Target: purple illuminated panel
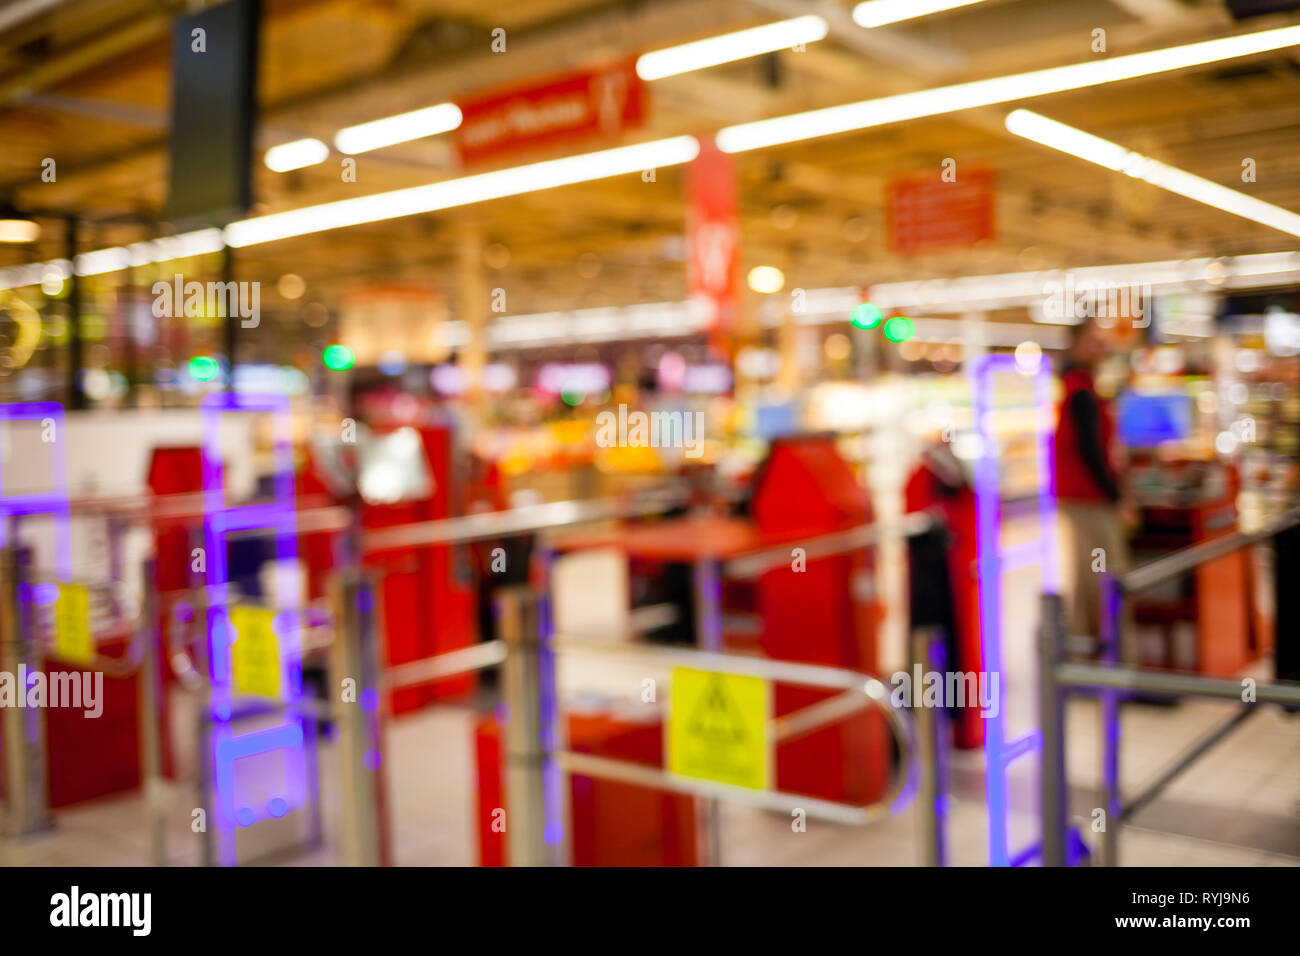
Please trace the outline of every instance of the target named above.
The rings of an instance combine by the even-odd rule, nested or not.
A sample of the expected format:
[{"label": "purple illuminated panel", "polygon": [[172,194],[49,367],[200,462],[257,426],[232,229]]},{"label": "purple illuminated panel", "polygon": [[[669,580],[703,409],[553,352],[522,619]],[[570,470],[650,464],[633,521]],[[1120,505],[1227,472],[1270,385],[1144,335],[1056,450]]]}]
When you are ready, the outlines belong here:
[{"label": "purple illuminated panel", "polygon": [[50,515],[56,518],[54,568],[61,581],[71,580],[72,574],[71,528],[66,465],[66,433],[64,407],[57,402],[0,403],[0,428],[9,422],[32,421],[52,430],[51,452],[52,488],[48,494],[5,495],[3,478],[0,474],[0,547],[7,546],[11,532],[15,532],[18,518],[34,515]]},{"label": "purple illuminated panel", "polygon": [[1001,543],[1000,486],[996,435],[993,426],[995,379],[998,374],[1023,375],[1011,354],[978,356],[970,365],[973,419],[979,446],[974,465],[974,487],[976,499],[980,625],[984,672],[998,674],[999,701],[994,714],[985,720],[986,789],[989,841],[989,863],[993,866],[1019,865],[1035,857],[1033,848],[1012,854],[1009,848],[1007,813],[1007,772],[1011,763],[1041,750],[1041,733],[1036,729],[1009,741],[1006,737],[1006,674],[1003,664],[1001,573],[1009,567],[1038,562],[1041,568],[1043,590],[1055,593],[1059,588],[1056,539],[1056,500],[1054,476],[1052,373],[1045,360],[1033,374],[1034,411],[1037,415],[1037,451],[1039,539],[1003,554]]},{"label": "purple illuminated panel", "polygon": [[[236,863],[236,829],[281,816],[315,800],[315,778],[308,770],[311,761],[308,751],[315,732],[312,719],[302,708],[302,681],[300,633],[301,607],[296,575],[283,570],[297,559],[294,471],[290,410],[288,396],[219,393],[208,396],[202,401],[204,526],[211,691],[209,707],[211,760],[219,857],[224,866]],[[226,536],[230,531],[265,530],[274,539],[278,581],[270,602],[278,611],[275,628],[281,654],[285,695],[282,723],[241,734],[235,733],[229,616],[231,600]],[[249,506],[231,506],[226,503],[220,437],[222,416],[229,413],[271,413],[274,439],[274,502]],[[235,771],[240,760],[278,754],[283,761],[288,792],[273,796],[252,807],[239,798]]]}]

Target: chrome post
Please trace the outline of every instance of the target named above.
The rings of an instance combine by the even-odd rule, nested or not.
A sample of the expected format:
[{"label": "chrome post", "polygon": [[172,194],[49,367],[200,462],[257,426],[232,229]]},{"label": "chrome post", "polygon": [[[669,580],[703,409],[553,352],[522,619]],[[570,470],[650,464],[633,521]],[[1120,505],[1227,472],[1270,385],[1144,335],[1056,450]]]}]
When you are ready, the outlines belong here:
[{"label": "chrome post", "polygon": [[15,694],[21,697],[3,718],[3,745],[7,800],[6,831],[10,836],[25,836],[54,826],[48,804],[48,776],[44,709],[26,706],[27,676],[39,672],[44,662],[34,638],[27,583],[31,553],[29,548],[13,545],[0,551],[0,671],[13,676]]},{"label": "chrome post", "polygon": [[499,590],[496,600],[499,634],[508,647],[504,666],[504,690],[507,712],[505,739],[508,862],[513,866],[543,866],[553,864],[555,855],[548,844],[545,763],[555,759],[545,729],[541,651],[541,621],[538,595],[527,586],[510,586]]},{"label": "chrome post", "polygon": [[[1119,710],[1120,706],[1119,691],[1112,689],[1101,690],[1103,800],[1105,813],[1105,827],[1102,838],[1102,864],[1106,866],[1118,866],[1118,842],[1122,813],[1119,776],[1120,722]],[[1118,579],[1110,573],[1103,573],[1101,583],[1102,606],[1101,611],[1102,643],[1101,654],[1103,666],[1116,667],[1120,661],[1123,598]]]},{"label": "chrome post", "polygon": [[[331,645],[329,695],[338,732],[338,747],[343,796],[340,842],[343,864],[355,866],[392,865],[391,837],[386,798],[386,781],[382,745],[386,695],[380,685],[379,612],[373,578],[363,569],[350,569],[340,573],[333,582],[334,639]],[[345,680],[352,680],[351,693],[345,693]]]},{"label": "chrome post", "polygon": [[160,636],[155,585],[155,559],[151,557],[144,562],[142,569],[142,608],[138,626],[142,628],[143,654],[137,673],[137,694],[139,743],[141,754],[141,783],[145,805],[146,828],[148,835],[150,865],[165,866],[165,804],[166,784],[162,772],[162,708],[161,663],[158,653]]},{"label": "chrome post", "polygon": [[1042,762],[1040,775],[1043,861],[1045,866],[1067,866],[1067,825],[1068,801],[1065,766],[1065,710],[1063,689],[1058,680],[1057,669],[1063,659],[1066,631],[1064,605],[1060,595],[1045,593],[1041,597],[1039,635],[1039,711],[1042,736]]},{"label": "chrome post", "polygon": [[[918,797],[918,823],[923,866],[947,866],[946,820],[949,789],[947,777],[947,749],[951,731],[946,711],[941,707],[921,707],[913,710],[921,775]],[[924,671],[946,672],[947,660],[943,631],[937,627],[916,628],[911,635],[911,658]]]},{"label": "chrome post", "polygon": [[[723,649],[723,617],[721,595],[721,567],[716,560],[706,558],[696,562],[693,569],[695,632],[697,646],[706,651],[721,653]],[[706,866],[722,866],[721,835],[721,804],[716,798],[708,797],[697,811],[697,829],[701,833],[704,862]]]}]

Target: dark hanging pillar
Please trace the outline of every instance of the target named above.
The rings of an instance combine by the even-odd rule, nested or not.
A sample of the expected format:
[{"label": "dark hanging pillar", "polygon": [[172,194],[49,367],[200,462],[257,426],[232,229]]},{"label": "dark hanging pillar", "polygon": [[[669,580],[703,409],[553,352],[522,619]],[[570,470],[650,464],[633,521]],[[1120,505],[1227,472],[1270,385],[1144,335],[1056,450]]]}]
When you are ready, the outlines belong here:
[{"label": "dark hanging pillar", "polygon": [[[234,392],[234,378],[236,363],[237,338],[241,320],[239,309],[234,306],[239,300],[238,295],[226,297],[227,307],[223,330],[223,350],[226,358],[227,370],[226,390]],[[222,282],[227,284],[223,288],[234,288],[229,284],[234,282],[234,250],[227,246],[222,249]]]},{"label": "dark hanging pillar", "polygon": [[84,360],[81,321],[80,294],[80,283],[75,264],[78,252],[79,219],[75,216],[68,216],[65,221],[66,250],[65,256],[69,263],[69,285],[66,299],[68,332],[67,404],[70,409],[79,410],[87,407],[86,397],[82,387],[81,376]]}]

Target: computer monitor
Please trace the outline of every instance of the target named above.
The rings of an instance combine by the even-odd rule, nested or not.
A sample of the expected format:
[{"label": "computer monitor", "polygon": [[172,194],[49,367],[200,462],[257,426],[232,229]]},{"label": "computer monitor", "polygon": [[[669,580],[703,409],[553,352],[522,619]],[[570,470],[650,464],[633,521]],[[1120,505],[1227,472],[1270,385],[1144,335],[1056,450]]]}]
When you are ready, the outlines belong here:
[{"label": "computer monitor", "polygon": [[1162,443],[1184,439],[1190,434],[1192,427],[1191,399],[1187,394],[1171,393],[1146,394],[1135,392],[1126,392],[1119,399],[1118,430],[1120,441],[1129,448],[1153,447]]}]

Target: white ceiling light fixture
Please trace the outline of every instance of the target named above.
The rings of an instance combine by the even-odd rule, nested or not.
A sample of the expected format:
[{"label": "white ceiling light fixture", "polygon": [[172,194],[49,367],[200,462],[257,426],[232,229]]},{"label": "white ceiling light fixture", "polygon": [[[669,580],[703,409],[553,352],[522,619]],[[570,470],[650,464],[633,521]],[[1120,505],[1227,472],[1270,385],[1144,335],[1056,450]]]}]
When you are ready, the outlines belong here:
[{"label": "white ceiling light fixture", "polygon": [[340,129],[334,137],[334,146],[344,154],[358,154],[400,143],[436,135],[454,130],[460,126],[463,118],[460,108],[453,103],[443,103],[432,106]]},{"label": "white ceiling light fixture", "polygon": [[1300,236],[1300,215],[1150,158],[1115,143],[1025,109],[1019,109],[1007,114],[1005,127],[1014,134],[1111,170],[1116,171],[1209,206],[1294,236]]},{"label": "white ceiling light fixture", "polygon": [[826,20],[817,15],[807,15],[646,53],[639,57],[635,69],[642,79],[649,81],[704,69],[820,40],[826,36],[829,28]]},{"label": "white ceiling light fixture", "polygon": [[1188,68],[1300,45],[1300,24],[1279,28],[1063,66],[911,92],[725,127],[716,135],[720,150],[733,153],[858,130],[917,118],[938,115]]},{"label": "white ceiling light fixture", "polygon": [[866,0],[853,7],[852,16],[855,23],[865,28],[872,28],[892,23],[905,21],[949,10],[973,5],[984,0]]},{"label": "white ceiling light fixture", "polygon": [[772,294],[779,291],[783,288],[785,280],[783,272],[777,267],[764,265],[755,267],[748,273],[748,284],[752,290],[761,294]]},{"label": "white ceiling light fixture", "polygon": [[265,166],[275,172],[284,172],[316,165],[328,158],[330,151],[326,144],[316,138],[306,138],[278,145],[268,149],[264,156]]},{"label": "white ceiling light fixture", "polygon": [[32,219],[12,217],[0,218],[0,243],[21,244],[33,243],[39,238],[41,230],[39,224]]},{"label": "white ceiling light fixture", "polygon": [[541,162],[282,212],[231,223],[224,232],[226,244],[237,248],[312,233],[468,205],[479,202],[689,162],[699,154],[699,142],[692,136],[686,135]]}]

